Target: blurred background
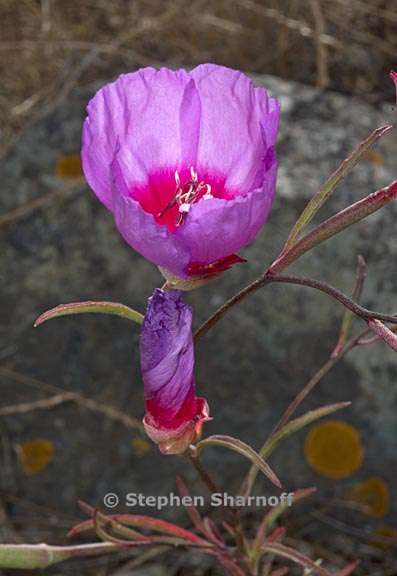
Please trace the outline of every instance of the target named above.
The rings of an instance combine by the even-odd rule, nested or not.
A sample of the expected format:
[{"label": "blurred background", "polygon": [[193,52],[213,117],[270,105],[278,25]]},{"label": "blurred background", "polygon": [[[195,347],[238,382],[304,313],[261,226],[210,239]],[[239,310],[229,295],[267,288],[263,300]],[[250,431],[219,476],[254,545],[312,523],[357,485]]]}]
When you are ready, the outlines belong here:
[{"label": "blurred background", "polygon": [[95,80],[103,81],[123,71],[148,65],[191,66],[201,62],[210,61],[251,72],[271,74],[284,78],[360,96],[373,104],[392,97],[394,93],[386,75],[396,61],[397,17],[394,0],[190,0],[70,0],[1,0],[0,5],[0,71],[1,77],[0,104],[1,145],[3,152],[32,118],[46,107],[66,97],[74,87],[85,85]]},{"label": "blurred background", "polygon": [[[106,492],[160,494],[175,491],[175,473],[184,473],[194,494],[203,489],[182,458],[161,456],[141,432],[143,409],[138,352],[138,328],[117,318],[95,316],[57,319],[35,330],[31,327],[37,315],[57,304],[88,299],[121,301],[141,311],[154,288],[163,282],[159,272],[121,241],[110,215],[86,187],[79,162],[81,127],[87,103],[98,87],[122,73],[146,66],[188,67],[208,60],[250,73],[281,101],[282,115],[278,151],[280,163],[277,196],[271,217],[253,245],[243,252],[249,263],[236,267],[211,284],[185,297],[194,306],[196,326],[206,319],[222,302],[259,274],[278,252],[299,212],[316,189],[372,129],[395,120],[395,89],[387,74],[396,63],[397,11],[393,0],[96,0],[0,0],[0,541],[67,543],[66,531],[84,517],[77,505],[78,498],[100,507]],[[397,451],[397,368],[394,354],[380,344],[350,353],[321,383],[299,413],[329,403],[354,400],[350,409],[337,414],[328,426],[303,431],[283,445],[270,461],[288,490],[316,485],[319,491],[309,503],[288,514],[286,542],[335,569],[359,557],[358,576],[397,575],[397,503],[396,499]],[[329,357],[337,339],[343,312],[338,305],[319,294],[292,287],[272,286],[236,307],[197,347],[197,381],[200,394],[208,398],[214,418],[206,432],[235,435],[258,448],[295,395]],[[352,290],[358,253],[366,258],[369,270],[362,303],[385,312],[396,310],[396,208],[392,206],[309,254],[296,267],[297,273],[322,279],[348,293]],[[221,572],[200,556],[172,554],[139,567],[142,561],[131,552],[104,558],[68,563],[44,572],[56,575],[83,574],[99,576],[216,576]],[[388,134],[364,158],[321,212],[320,220],[395,179],[397,137]],[[236,490],[248,465],[234,454],[209,450],[205,460],[229,493]],[[166,510],[160,515],[187,525],[187,517],[181,510]],[[256,526],[263,510],[246,512],[246,524]],[[275,494],[265,479],[258,478],[258,494]],[[321,440],[319,453],[309,444],[313,434]]]}]

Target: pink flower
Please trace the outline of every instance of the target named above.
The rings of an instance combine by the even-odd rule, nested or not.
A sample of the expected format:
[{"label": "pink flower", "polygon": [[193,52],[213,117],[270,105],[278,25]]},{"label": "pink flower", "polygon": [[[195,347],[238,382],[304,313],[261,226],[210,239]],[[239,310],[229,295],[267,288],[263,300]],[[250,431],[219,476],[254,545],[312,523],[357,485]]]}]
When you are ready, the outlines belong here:
[{"label": "pink flower", "polygon": [[82,161],[87,180],[97,196],[113,214],[117,227],[127,243],[149,260],[179,278],[215,275],[241,259],[234,254],[253,240],[268,216],[274,196],[277,166],[274,149],[279,121],[279,104],[262,88],[254,87],[249,78],[240,72],[212,64],[203,64],[190,71],[146,68],[133,73],[120,76],[116,81],[101,88],[90,102],[83,132]]},{"label": "pink flower", "polygon": [[148,436],[157,444],[163,453],[172,454],[183,453],[201,432],[202,424],[210,418],[206,399],[195,397],[194,366],[194,352],[192,332],[192,309],[181,300],[181,291],[165,291],[157,288],[149,301],[141,332],[140,347],[141,367],[144,384],[144,392],[146,407],[146,414],[144,424]]}]

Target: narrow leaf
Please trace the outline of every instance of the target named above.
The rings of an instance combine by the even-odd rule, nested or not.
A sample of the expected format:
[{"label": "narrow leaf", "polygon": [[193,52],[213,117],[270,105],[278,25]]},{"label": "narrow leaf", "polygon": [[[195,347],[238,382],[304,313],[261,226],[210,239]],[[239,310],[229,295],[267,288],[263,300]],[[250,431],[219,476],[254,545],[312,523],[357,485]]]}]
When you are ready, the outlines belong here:
[{"label": "narrow leaf", "polygon": [[44,544],[31,545],[21,544],[0,544],[0,568],[23,569],[29,569],[44,568],[51,565],[68,559],[73,557],[90,556],[105,554],[116,551],[120,548],[111,543],[96,543],[73,546],[51,546]]},{"label": "narrow leaf", "polygon": [[199,453],[204,448],[208,446],[221,446],[237,452],[247,458],[268,477],[270,481],[278,487],[281,488],[281,484],[279,480],[268,464],[264,460],[252,447],[237,439],[223,435],[213,435],[201,441],[195,446]]},{"label": "narrow leaf", "polygon": [[397,336],[395,333],[379,320],[375,319],[368,320],[368,325],[375,334],[379,337],[391,348],[395,351],[397,351]]},{"label": "narrow leaf", "polygon": [[339,183],[350,171],[367,150],[381,137],[393,127],[391,125],[387,125],[374,130],[363,142],[361,142],[348,158],[344,160],[333,174],[328,179],[308,203],[302,213],[299,217],[291,232],[283,250],[287,250],[294,244],[300,233],[310,222],[315,215],[328,198]]},{"label": "narrow leaf", "polygon": [[[266,537],[268,531],[285,511],[290,508],[288,501],[281,503],[277,506],[270,509],[265,515],[257,531],[254,542],[253,547],[254,554],[258,554],[262,545],[264,544]],[[301,489],[294,492],[292,505],[301,500],[312,495],[317,490],[314,486],[310,488]]]},{"label": "narrow leaf", "polygon": [[144,318],[142,314],[123,304],[103,301],[103,302],[86,301],[77,303],[61,304],[54,308],[47,311],[38,317],[33,326],[36,327],[48,320],[62,316],[87,313],[116,315],[133,321],[139,324],[142,324]]},{"label": "narrow leaf", "polygon": [[353,204],[321,223],[286,250],[283,251],[270,267],[267,272],[268,275],[275,275],[295,261],[301,256],[315,246],[323,242],[380,209],[393,200],[397,198],[397,180],[386,187],[368,195],[364,198]]},{"label": "narrow leaf", "polygon": [[321,576],[331,576],[331,573],[326,570],[313,561],[309,558],[303,554],[293,549],[282,544],[276,543],[265,543],[262,547],[262,552],[272,553],[278,556],[284,557],[305,568],[310,570],[315,573]]},{"label": "narrow leaf", "polygon": [[[146,537],[144,538],[136,539],[130,540],[132,539],[123,540],[115,537],[106,530],[108,528],[113,528],[117,531],[117,526],[123,527],[117,523],[111,520],[107,520],[106,516],[99,513],[97,510],[93,519],[94,527],[96,534],[98,538],[105,542],[110,542],[117,545],[125,547],[134,547],[144,545],[148,545],[152,543],[152,540]],[[124,527],[127,530],[130,530],[128,529]]]},{"label": "narrow leaf", "polygon": [[[259,452],[260,456],[267,459],[282,439],[296,432],[302,428],[316,420],[343,408],[349,406],[352,402],[342,402],[330,405],[329,405],[307,412],[302,416],[290,421],[270,435],[262,447]],[[250,494],[257,475],[257,469],[253,465],[248,472],[242,484],[240,491],[242,495],[247,496]]]},{"label": "narrow leaf", "polygon": [[266,459],[274,450],[280,441],[315,421],[334,412],[349,406],[352,402],[342,402],[324,406],[314,410],[309,411],[303,415],[291,421],[269,438],[261,449],[259,454]]},{"label": "narrow leaf", "polygon": [[[346,309],[343,318],[340,330],[338,341],[335,348],[331,354],[331,358],[337,357],[343,349],[351,330],[354,314],[350,309]],[[367,266],[364,258],[359,254],[357,261],[356,279],[352,294],[352,299],[354,302],[359,303],[367,271]]]},{"label": "narrow leaf", "polygon": [[[188,506],[184,506],[192,522],[196,529],[205,534],[207,533],[205,527],[204,522],[196,506],[192,504]],[[190,493],[184,480],[181,476],[177,476],[176,480],[178,491],[182,498],[187,496],[190,497]]]},{"label": "narrow leaf", "polygon": [[276,542],[282,538],[286,533],[286,528],[281,526],[275,528],[273,532],[267,537],[267,542],[271,543]]},{"label": "narrow leaf", "polygon": [[[139,515],[120,514],[116,515],[111,515],[107,516],[103,515],[109,521],[118,523],[122,525],[146,529],[171,535],[194,543],[207,545],[207,542],[192,532],[169,522],[157,518],[153,518],[149,516]],[[67,536],[73,536],[84,531],[94,528],[94,521],[91,519],[80,523],[71,529]],[[95,513],[95,509],[85,503],[78,502],[84,511],[94,517]]]}]

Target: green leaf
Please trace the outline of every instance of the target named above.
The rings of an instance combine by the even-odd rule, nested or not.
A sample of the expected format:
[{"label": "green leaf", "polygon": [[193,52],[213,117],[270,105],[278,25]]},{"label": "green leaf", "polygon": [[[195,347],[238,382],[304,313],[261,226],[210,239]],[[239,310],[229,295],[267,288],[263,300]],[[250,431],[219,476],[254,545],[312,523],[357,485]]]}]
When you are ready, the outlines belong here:
[{"label": "green leaf", "polygon": [[[277,506],[271,508],[264,517],[257,531],[253,546],[253,553],[256,557],[260,550],[265,541],[267,533],[272,527],[278,519],[286,510],[290,509],[290,505],[286,502],[282,502]],[[300,500],[310,496],[317,490],[314,486],[310,488],[301,489],[294,492],[292,505],[293,505]]]},{"label": "green leaf", "polygon": [[[324,406],[306,413],[302,416],[290,421],[268,438],[260,450],[259,455],[263,458],[268,458],[280,442],[285,438],[301,429],[311,423],[325,416],[350,405],[352,402],[343,402]],[[255,466],[252,466],[248,472],[244,480],[240,489],[240,493],[246,497],[250,494],[257,475],[257,470]]]},{"label": "green leaf", "polygon": [[[354,314],[350,309],[346,309],[343,318],[340,330],[338,341],[334,350],[331,355],[331,358],[335,358],[340,354],[344,347],[351,330]],[[355,302],[359,304],[367,271],[367,266],[364,258],[359,254],[357,261],[356,279],[351,299]]]},{"label": "green leaf", "polygon": [[264,460],[254,449],[240,440],[224,435],[213,435],[199,442],[199,443],[194,446],[198,453],[204,448],[210,446],[219,446],[227,448],[236,452],[247,458],[259,469],[266,475],[273,484],[280,488],[281,488],[281,484],[279,480],[268,464]]},{"label": "green leaf", "polygon": [[54,308],[47,311],[38,317],[33,326],[36,327],[48,320],[59,317],[77,314],[91,313],[96,314],[107,314],[119,316],[133,321],[139,324],[142,324],[144,318],[142,314],[123,304],[103,301],[98,302],[90,301],[76,303],[62,304]]},{"label": "green leaf", "polygon": [[294,243],[289,249],[284,249],[278,257],[267,270],[266,274],[274,276],[284,269],[314,247],[325,241],[385,206],[391,201],[397,199],[397,179],[384,188],[372,193],[344,209],[321,223]]},{"label": "green leaf", "polygon": [[333,174],[328,179],[308,203],[302,213],[299,217],[291,232],[283,250],[287,250],[294,244],[302,230],[307,226],[318,211],[328,198],[339,183],[349,172],[368,149],[382,136],[393,127],[390,125],[386,125],[375,130],[362,142],[358,146],[347,159],[344,160]]},{"label": "green leaf", "polygon": [[262,547],[262,551],[266,553],[272,553],[276,555],[281,557],[286,558],[312,572],[321,576],[331,576],[331,573],[326,570],[319,565],[303,554],[294,549],[278,543],[265,543]]},{"label": "green leaf", "polygon": [[120,548],[110,543],[96,543],[90,544],[71,546],[50,546],[46,544],[29,545],[25,544],[0,544],[0,568],[23,569],[27,569],[44,568],[51,565],[73,557],[100,555],[116,551]]},{"label": "green leaf", "polygon": [[349,406],[352,402],[342,402],[324,406],[314,410],[309,411],[300,417],[290,421],[289,423],[284,426],[268,439],[260,451],[260,455],[264,458],[267,458],[274,450],[281,440],[291,435],[315,421],[336,411]]},{"label": "green leaf", "polygon": [[108,521],[111,526],[117,529],[120,534],[126,536],[127,533],[122,534],[119,530],[123,527],[129,527],[140,528],[169,535],[188,542],[199,545],[209,545],[206,541],[192,532],[167,521],[144,515],[126,514],[104,515],[84,502],[79,501],[80,507],[94,518],[82,522],[75,526],[69,531],[68,536],[71,537],[91,529],[95,528],[95,516],[97,515],[102,520]]}]

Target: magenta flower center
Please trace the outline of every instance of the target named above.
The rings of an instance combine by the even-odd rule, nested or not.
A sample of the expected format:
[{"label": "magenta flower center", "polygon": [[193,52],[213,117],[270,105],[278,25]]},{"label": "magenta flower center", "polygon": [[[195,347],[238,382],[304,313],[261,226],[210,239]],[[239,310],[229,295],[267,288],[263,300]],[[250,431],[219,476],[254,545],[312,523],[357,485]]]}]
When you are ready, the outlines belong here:
[{"label": "magenta flower center", "polygon": [[192,205],[200,201],[205,201],[215,198],[230,199],[237,194],[225,189],[225,178],[211,175],[207,172],[199,175],[195,168],[191,166],[190,170],[185,169],[173,171],[169,169],[150,174],[146,185],[133,188],[130,192],[131,197],[138,201],[144,210],[153,215],[157,223],[167,226],[172,233],[186,221]]},{"label": "magenta flower center", "polygon": [[193,419],[197,412],[197,404],[193,389],[191,389],[185,399],[180,409],[177,414],[168,415],[167,410],[163,408],[156,399],[146,399],[145,403],[147,412],[157,421],[162,423],[163,426],[170,428],[176,428],[185,422]]}]

